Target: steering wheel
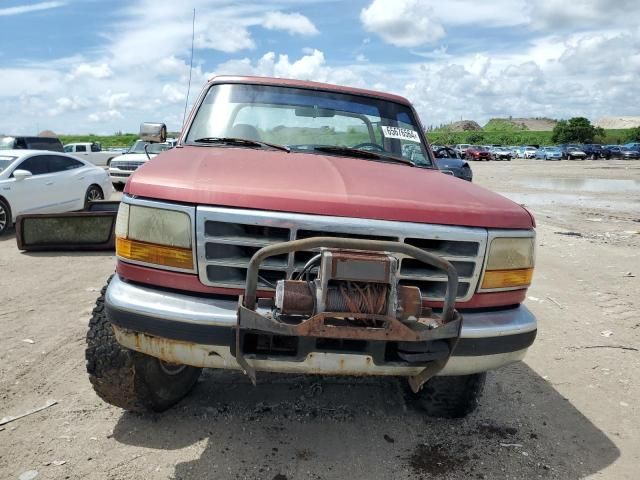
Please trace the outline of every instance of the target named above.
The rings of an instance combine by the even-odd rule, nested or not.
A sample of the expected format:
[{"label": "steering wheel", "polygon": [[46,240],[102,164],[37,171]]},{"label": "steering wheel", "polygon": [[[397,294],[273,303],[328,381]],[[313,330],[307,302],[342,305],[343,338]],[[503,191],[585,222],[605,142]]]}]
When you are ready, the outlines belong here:
[{"label": "steering wheel", "polygon": [[383,152],[385,151],[384,147],[376,143],[370,142],[365,142],[353,146],[353,147],[350,148],[365,150],[366,151],[372,151],[377,150]]}]

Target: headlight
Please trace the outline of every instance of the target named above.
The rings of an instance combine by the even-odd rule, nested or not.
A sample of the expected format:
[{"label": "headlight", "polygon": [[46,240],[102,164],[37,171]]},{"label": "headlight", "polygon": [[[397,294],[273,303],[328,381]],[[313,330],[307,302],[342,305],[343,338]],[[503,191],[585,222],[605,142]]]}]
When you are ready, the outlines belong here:
[{"label": "headlight", "polygon": [[162,266],[186,270],[193,270],[194,266],[193,261],[191,226],[191,219],[186,212],[121,203],[117,217],[115,230],[116,236],[116,253],[118,257],[128,260]]},{"label": "headlight", "polygon": [[531,283],[533,273],[535,250],[535,237],[525,238],[494,238],[491,242],[480,290],[506,289],[527,288]]}]

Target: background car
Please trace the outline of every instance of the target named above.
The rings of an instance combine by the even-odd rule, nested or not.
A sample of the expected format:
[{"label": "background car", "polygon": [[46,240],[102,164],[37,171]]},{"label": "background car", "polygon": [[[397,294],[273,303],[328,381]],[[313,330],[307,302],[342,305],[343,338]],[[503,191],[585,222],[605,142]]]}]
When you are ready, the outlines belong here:
[{"label": "background car", "polygon": [[457,153],[454,149],[447,147],[440,147],[433,149],[432,145],[433,152],[435,157],[435,161],[439,169],[444,172],[449,172],[458,178],[463,179],[468,181],[472,181],[473,176],[471,168],[467,161],[458,158]]},{"label": "background car", "polygon": [[619,158],[625,160],[633,160],[640,159],[640,152],[624,146],[620,148]]},{"label": "background car", "polygon": [[602,158],[607,159],[611,158],[611,151],[599,144],[587,143],[582,145],[580,149],[586,153],[587,158],[594,159],[598,159]]},{"label": "background car", "polygon": [[548,146],[546,147],[540,147],[536,152],[535,159],[553,160],[562,160],[562,152],[560,148],[552,146]]},{"label": "background car", "polygon": [[[140,139],[135,141],[127,152],[111,160],[108,171],[113,185],[116,190],[122,190],[131,174],[151,158],[162,152],[172,148],[171,144],[167,142],[163,143],[155,143],[151,144]],[[145,153],[145,144],[147,147],[147,153]]]},{"label": "background car", "polygon": [[587,154],[579,148],[572,146],[568,146],[564,152],[565,159],[566,158],[570,160],[584,160],[587,158]]},{"label": "background car", "polygon": [[520,148],[518,152],[518,157],[521,158],[526,159],[530,159],[535,158],[537,148],[532,146],[525,146]]},{"label": "background car", "polygon": [[58,138],[54,137],[24,136],[0,136],[0,150],[23,150],[27,149],[32,150],[43,150],[59,152],[63,152],[64,150],[62,143]]},{"label": "background car", "polygon": [[454,150],[458,153],[459,158],[464,158],[467,150],[471,145],[469,144],[458,144],[454,146]]},{"label": "background car", "polygon": [[512,159],[513,153],[506,147],[495,146],[490,149],[491,156],[495,160],[505,160],[509,161]]},{"label": "background car", "polygon": [[103,168],[97,167],[86,161],[62,153],[31,150],[6,150],[0,152],[0,233],[13,224],[17,215],[31,213],[59,213],[82,209],[91,201],[106,199],[110,197],[113,190],[107,173]]},{"label": "background car", "polygon": [[640,142],[631,142],[629,143],[625,144],[622,146],[628,149],[633,150],[640,152]]},{"label": "background car", "polygon": [[471,145],[467,149],[465,153],[464,158],[468,160],[483,161],[487,161],[491,160],[491,155],[489,151],[483,147],[475,145]]}]

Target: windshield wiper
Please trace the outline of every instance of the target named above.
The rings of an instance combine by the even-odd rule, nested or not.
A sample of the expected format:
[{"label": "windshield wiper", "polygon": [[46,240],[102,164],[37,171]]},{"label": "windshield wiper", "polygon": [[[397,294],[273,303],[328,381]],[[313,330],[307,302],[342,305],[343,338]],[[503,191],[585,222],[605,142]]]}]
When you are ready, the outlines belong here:
[{"label": "windshield wiper", "polygon": [[362,150],[354,148],[335,146],[321,146],[313,146],[313,150],[322,152],[339,154],[343,154],[349,156],[363,158],[380,160],[404,164],[412,166],[417,166],[414,162],[404,158],[384,154],[367,150]]},{"label": "windshield wiper", "polygon": [[204,137],[193,140],[197,143],[214,144],[221,144],[263,148],[268,147],[284,151],[288,153],[290,152],[290,148],[286,146],[260,141],[230,137]]}]

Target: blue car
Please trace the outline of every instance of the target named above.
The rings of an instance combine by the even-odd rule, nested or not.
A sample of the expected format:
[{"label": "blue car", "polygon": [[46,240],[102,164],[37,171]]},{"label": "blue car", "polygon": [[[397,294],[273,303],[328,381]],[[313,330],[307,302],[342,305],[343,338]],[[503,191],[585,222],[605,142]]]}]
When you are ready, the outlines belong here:
[{"label": "blue car", "polygon": [[553,160],[562,160],[562,150],[557,147],[540,147],[536,152],[535,157],[536,159]]}]

